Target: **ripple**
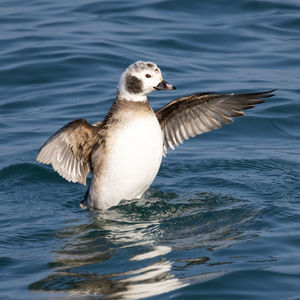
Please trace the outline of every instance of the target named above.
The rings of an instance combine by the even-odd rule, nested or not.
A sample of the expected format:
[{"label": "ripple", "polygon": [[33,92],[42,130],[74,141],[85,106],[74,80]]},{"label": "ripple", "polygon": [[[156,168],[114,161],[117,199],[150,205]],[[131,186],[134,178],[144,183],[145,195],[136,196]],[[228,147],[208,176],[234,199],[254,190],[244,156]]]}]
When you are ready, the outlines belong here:
[{"label": "ripple", "polygon": [[[205,298],[296,298],[299,293],[299,201],[300,197],[299,114],[299,1],[248,0],[223,4],[219,1],[148,0],[138,3],[131,1],[31,1],[25,4],[18,0],[4,1],[0,5],[1,40],[0,159],[0,184],[1,266],[5,275],[1,285],[1,297],[9,299],[68,299],[103,298],[132,299],[150,296],[154,299],[200,297]],[[169,152],[153,185],[141,200],[125,201],[105,212],[80,210],[78,203],[83,199],[86,187],[66,182],[50,168],[35,162],[37,151],[49,136],[72,119],[85,118],[91,122],[102,119],[113,101],[120,76],[129,63],[140,59],[156,61],[163,71],[164,78],[177,86],[177,91],[154,93],[149,98],[155,110],[175,98],[200,91],[247,92],[278,88],[277,95],[222,129],[191,139],[174,151]]]},{"label": "ripple", "polygon": [[[264,270],[248,270],[246,271],[239,271],[222,274],[223,273],[217,274],[216,278],[212,278],[211,280],[206,280],[201,283],[195,284],[185,288],[181,291],[167,295],[179,299],[183,295],[187,295],[190,297],[206,297],[213,298],[232,299],[235,297],[242,298],[249,297],[249,296],[262,299],[267,295],[276,298],[283,298],[290,297],[296,300],[295,295],[299,294],[299,289],[296,284],[299,279],[299,275],[288,275],[281,273]],[[276,285],[270,287],[269,282],[276,282]],[[241,284],[237,287],[235,283],[238,280]],[[256,280],[258,278],[264,278],[264,281]]]}]

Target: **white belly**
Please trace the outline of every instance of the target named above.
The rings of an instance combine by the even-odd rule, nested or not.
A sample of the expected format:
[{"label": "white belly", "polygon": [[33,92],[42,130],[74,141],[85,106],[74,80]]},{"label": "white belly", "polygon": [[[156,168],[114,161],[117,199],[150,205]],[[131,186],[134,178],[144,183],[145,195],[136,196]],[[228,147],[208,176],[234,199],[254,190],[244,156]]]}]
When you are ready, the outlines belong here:
[{"label": "white belly", "polygon": [[163,141],[161,128],[157,119],[154,115],[145,117],[138,118],[131,121],[122,127],[114,131],[112,135],[108,140],[107,149],[107,159],[105,159],[104,169],[100,178],[93,178],[90,193],[92,197],[92,206],[96,208],[105,209],[118,204],[123,199],[128,199],[140,198],[152,183],[160,167],[162,156],[162,145]]}]

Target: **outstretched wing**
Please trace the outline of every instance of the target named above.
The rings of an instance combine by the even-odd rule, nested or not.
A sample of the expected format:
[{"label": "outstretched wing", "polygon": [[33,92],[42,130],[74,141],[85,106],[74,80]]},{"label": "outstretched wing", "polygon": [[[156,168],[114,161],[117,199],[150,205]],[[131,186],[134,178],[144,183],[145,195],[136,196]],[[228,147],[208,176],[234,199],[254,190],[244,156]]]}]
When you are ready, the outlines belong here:
[{"label": "outstretched wing", "polygon": [[238,94],[221,94],[201,93],[195,94],[180,98],[174,100],[162,108],[155,112],[161,126],[164,136],[164,154],[166,154],[169,148],[174,149],[175,144],[177,146],[189,138],[221,127],[221,124],[232,122],[232,117],[244,116],[243,110],[249,109],[253,108],[256,104],[263,103],[263,98],[273,97],[272,92],[276,90],[271,90],[258,93]]},{"label": "outstretched wing", "polygon": [[98,134],[99,130],[99,127],[93,126],[83,119],[79,119],[69,123],[63,127],[50,138],[46,142],[41,148],[37,157],[38,162],[46,164],[51,164],[55,170],[63,177],[69,181],[78,182],[85,185],[86,183],[86,179],[90,171],[90,154],[95,144],[100,138]]}]

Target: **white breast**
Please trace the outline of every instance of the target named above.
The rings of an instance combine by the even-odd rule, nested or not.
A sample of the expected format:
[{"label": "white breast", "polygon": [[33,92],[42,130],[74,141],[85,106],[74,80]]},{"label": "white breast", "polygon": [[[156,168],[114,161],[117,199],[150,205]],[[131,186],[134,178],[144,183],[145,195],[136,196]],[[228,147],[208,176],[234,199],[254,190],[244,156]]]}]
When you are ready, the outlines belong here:
[{"label": "white breast", "polygon": [[93,183],[91,187],[91,193],[93,200],[93,206],[102,209],[106,209],[117,204],[123,199],[129,199],[140,198],[152,183],[159,169],[161,162],[163,150],[163,143],[161,127],[155,115],[137,117],[127,123],[122,127],[114,131],[112,135],[107,142],[107,159],[105,159],[105,172],[102,173],[101,178],[93,179]]}]

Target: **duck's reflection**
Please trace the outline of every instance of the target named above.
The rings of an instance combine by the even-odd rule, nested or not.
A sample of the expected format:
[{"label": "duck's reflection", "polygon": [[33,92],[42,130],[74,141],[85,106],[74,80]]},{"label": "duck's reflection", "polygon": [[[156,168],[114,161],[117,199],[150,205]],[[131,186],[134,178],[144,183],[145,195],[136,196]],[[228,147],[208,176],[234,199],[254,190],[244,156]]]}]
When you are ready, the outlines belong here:
[{"label": "duck's reflection", "polygon": [[170,291],[185,285],[171,273],[172,266],[167,257],[168,253],[172,251],[171,247],[158,244],[159,224],[157,220],[134,222],[115,210],[104,213],[91,213],[92,221],[90,225],[70,225],[56,235],[63,240],[63,245],[55,254],[55,261],[50,265],[56,272],[42,280],[34,283],[30,286],[31,290],[59,292],[67,292],[70,298],[80,295],[98,295],[104,297],[120,299],[134,299],[152,296]]},{"label": "duck's reflection", "polygon": [[[49,266],[55,271],[49,276],[31,285],[30,290],[38,291],[67,292],[69,298],[80,299],[82,295],[94,295],[98,298],[133,299],[148,297],[165,293],[192,283],[210,279],[230,270],[230,265],[234,263],[234,251],[228,256],[219,250],[231,247],[237,243],[256,238],[253,228],[254,221],[260,212],[244,201],[234,198],[205,193],[201,194],[189,195],[185,198],[175,198],[167,201],[151,199],[142,199],[136,202],[125,203],[104,213],[90,212],[91,220],[86,220],[86,213],[82,211],[83,220],[74,221],[68,226],[56,233],[57,239],[61,242],[61,246],[54,254],[54,261]],[[240,263],[241,257],[235,259]]]}]

